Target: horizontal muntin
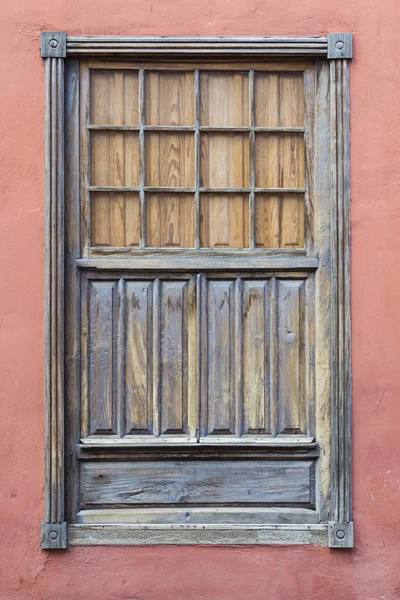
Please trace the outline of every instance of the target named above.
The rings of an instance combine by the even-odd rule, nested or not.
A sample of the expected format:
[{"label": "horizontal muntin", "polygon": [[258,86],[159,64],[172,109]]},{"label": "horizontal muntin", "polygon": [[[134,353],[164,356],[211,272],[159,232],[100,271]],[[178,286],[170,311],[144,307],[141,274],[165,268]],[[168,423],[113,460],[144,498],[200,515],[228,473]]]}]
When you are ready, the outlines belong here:
[{"label": "horizontal muntin", "polygon": [[249,133],[253,131],[264,133],[305,133],[306,129],[302,127],[266,127],[228,126],[224,127],[212,126],[199,126],[197,129],[196,126],[175,126],[153,125],[145,125],[142,127],[137,125],[88,124],[88,129],[92,131],[136,131],[138,132],[142,130],[147,131],[173,132],[180,133],[201,131],[199,132],[228,133]]},{"label": "horizontal muntin", "polygon": [[223,188],[201,187],[198,190],[194,187],[176,187],[154,186],[144,186],[144,188],[137,186],[89,186],[89,192],[115,192],[119,193],[128,192],[138,192],[142,191],[153,193],[171,193],[169,194],[182,193],[193,194],[197,191],[201,193],[225,194],[230,193],[230,194],[249,193],[253,191],[256,193],[272,194],[276,195],[285,194],[301,194],[305,193],[305,188]]}]

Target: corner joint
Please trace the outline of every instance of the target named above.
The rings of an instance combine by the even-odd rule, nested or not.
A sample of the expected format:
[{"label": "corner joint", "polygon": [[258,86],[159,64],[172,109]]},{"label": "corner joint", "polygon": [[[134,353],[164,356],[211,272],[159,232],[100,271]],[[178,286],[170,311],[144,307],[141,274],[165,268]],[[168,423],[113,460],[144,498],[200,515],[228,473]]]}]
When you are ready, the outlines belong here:
[{"label": "corner joint", "polygon": [[41,58],[66,58],[66,39],[67,35],[66,32],[41,32]]},{"label": "corner joint", "polygon": [[352,33],[328,33],[327,37],[328,41],[328,48],[327,59],[353,59],[353,38]]},{"label": "corner joint", "polygon": [[67,549],[67,522],[52,523],[44,522],[41,529],[41,547],[43,550],[58,549]]},{"label": "corner joint", "polygon": [[328,523],[328,546],[331,548],[354,548],[354,530],[353,521],[347,522],[337,522],[333,521]]}]

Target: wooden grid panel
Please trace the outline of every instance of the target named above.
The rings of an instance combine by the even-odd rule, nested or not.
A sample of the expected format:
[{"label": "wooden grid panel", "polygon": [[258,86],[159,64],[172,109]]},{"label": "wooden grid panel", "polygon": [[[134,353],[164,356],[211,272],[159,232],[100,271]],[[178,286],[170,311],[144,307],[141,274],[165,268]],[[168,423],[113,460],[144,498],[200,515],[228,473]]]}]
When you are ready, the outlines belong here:
[{"label": "wooden grid panel", "polygon": [[305,176],[305,109],[304,76],[302,72],[219,71],[198,69],[176,70],[152,70],[94,69],[90,77],[90,183],[91,247],[186,248],[303,248],[305,244],[305,198],[307,183]]}]

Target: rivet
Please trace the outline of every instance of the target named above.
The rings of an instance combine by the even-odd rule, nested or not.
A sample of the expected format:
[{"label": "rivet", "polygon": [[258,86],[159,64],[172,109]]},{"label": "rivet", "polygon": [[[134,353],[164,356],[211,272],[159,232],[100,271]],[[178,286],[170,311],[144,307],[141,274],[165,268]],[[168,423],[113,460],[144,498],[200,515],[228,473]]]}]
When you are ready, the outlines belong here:
[{"label": "rivet", "polygon": [[55,540],[57,539],[58,535],[56,531],[51,531],[49,534],[50,539]]},{"label": "rivet", "polygon": [[342,530],[338,530],[336,533],[336,537],[341,540],[345,538],[345,532]]},{"label": "rivet", "polygon": [[288,343],[293,343],[295,341],[296,337],[296,335],[292,332],[288,331],[286,335],[286,339]]},{"label": "rivet", "polygon": [[54,49],[58,47],[58,41],[55,39],[51,39],[49,43],[50,47]]},{"label": "rivet", "polygon": [[337,41],[335,45],[338,50],[342,50],[344,47],[344,42],[339,40],[340,41]]}]

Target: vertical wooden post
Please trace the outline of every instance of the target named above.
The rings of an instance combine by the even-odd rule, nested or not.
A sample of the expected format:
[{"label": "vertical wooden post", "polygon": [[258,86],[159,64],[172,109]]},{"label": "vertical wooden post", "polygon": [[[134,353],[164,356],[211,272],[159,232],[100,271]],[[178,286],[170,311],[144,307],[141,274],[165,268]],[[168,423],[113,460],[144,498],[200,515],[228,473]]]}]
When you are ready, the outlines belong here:
[{"label": "vertical wooden post", "polygon": [[45,520],[42,525],[42,533],[41,544],[43,549],[61,549],[67,547],[67,532],[65,516],[64,485],[65,481],[64,470],[64,60],[66,56],[66,32],[43,32],[41,39],[41,56],[46,59],[46,148],[45,152],[46,210],[45,275],[46,279],[45,336],[45,398],[46,402],[45,511]]},{"label": "vertical wooden post", "polygon": [[331,493],[332,499],[331,520],[328,525],[328,534],[329,546],[333,548],[353,548],[352,493],[351,399],[352,389],[351,354],[350,252],[350,182],[349,61],[352,57],[352,34],[328,34],[328,59],[331,59],[330,72],[331,100],[331,154],[332,176],[332,361],[332,423]]}]

